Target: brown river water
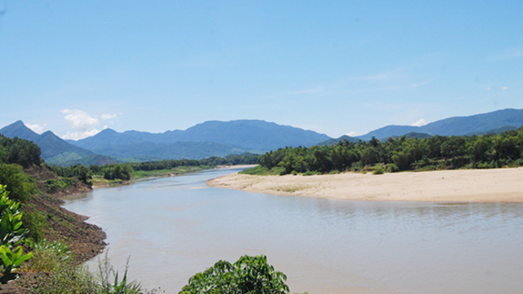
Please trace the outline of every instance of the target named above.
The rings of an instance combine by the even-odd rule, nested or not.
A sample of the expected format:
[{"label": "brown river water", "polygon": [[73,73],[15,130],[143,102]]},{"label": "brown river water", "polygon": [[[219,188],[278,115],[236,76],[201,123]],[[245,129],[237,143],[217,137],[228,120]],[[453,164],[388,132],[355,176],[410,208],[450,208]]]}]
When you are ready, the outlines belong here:
[{"label": "brown river water", "polygon": [[[122,271],[129,256],[129,277],[138,280],[148,289],[161,287],[167,293],[178,293],[192,275],[211,266],[220,259],[233,262],[243,255],[267,254],[269,263],[287,275],[291,292],[328,293],[523,293],[523,204],[507,203],[368,202],[259,194],[233,190],[206,187],[205,180],[238,171],[234,170],[213,170],[177,177],[151,179],[126,186],[97,189],[81,198],[67,201],[64,208],[90,217],[89,222],[100,226],[107,232],[109,247],[108,256],[115,267]],[[89,262],[90,268],[96,268],[97,259]]]}]

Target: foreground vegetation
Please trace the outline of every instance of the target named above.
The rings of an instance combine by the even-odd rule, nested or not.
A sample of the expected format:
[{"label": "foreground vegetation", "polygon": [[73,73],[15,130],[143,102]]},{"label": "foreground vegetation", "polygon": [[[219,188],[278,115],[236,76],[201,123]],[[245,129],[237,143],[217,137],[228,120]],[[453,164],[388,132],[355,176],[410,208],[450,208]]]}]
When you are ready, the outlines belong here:
[{"label": "foreground vegetation", "polygon": [[266,153],[259,158],[259,167],[244,173],[259,174],[312,174],[351,171],[358,171],[371,170],[378,174],[386,171],[393,172],[412,170],[433,170],[467,168],[498,168],[507,166],[512,167],[523,165],[523,127],[516,130],[508,131],[497,135],[465,136],[436,136],[422,139],[402,137],[398,138],[390,138],[382,142],[374,138],[368,142],[362,141],[355,143],[345,140],[330,146],[319,146],[290,148],[289,147]]}]

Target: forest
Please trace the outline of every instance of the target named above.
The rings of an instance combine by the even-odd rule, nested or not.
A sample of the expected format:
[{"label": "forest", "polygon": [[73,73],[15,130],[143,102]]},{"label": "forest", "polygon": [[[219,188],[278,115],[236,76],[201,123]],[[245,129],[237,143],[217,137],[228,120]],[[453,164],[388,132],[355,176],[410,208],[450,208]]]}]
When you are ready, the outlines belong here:
[{"label": "forest", "polygon": [[252,172],[256,173],[291,174],[309,174],[352,171],[362,171],[371,170],[376,173],[389,172],[451,169],[468,168],[495,168],[519,166],[523,165],[523,127],[516,130],[507,131],[500,134],[493,134],[474,136],[438,136],[423,138],[392,137],[386,140],[381,141],[374,138],[368,141],[351,142],[344,140],[329,146],[313,146],[309,147],[283,148],[262,155],[259,159],[260,168]]}]

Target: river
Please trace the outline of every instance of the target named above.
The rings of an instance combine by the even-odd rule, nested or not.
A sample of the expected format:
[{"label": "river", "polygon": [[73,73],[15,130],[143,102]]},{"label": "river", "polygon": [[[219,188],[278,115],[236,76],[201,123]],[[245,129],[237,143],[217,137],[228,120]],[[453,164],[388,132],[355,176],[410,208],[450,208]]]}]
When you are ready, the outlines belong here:
[{"label": "river", "polygon": [[[88,221],[103,228],[107,232],[108,255],[114,266],[122,271],[129,256],[129,277],[138,280],[148,289],[161,287],[167,293],[177,293],[192,275],[206,269],[221,259],[233,262],[243,255],[267,254],[270,264],[287,275],[291,292],[330,293],[523,293],[523,204],[501,203],[368,202],[259,194],[234,190],[206,187],[205,180],[239,171],[234,169],[219,169],[176,177],[149,179],[131,185],[97,189],[81,198],[67,201],[64,208],[91,217]],[[96,261],[90,262],[92,268]]]}]

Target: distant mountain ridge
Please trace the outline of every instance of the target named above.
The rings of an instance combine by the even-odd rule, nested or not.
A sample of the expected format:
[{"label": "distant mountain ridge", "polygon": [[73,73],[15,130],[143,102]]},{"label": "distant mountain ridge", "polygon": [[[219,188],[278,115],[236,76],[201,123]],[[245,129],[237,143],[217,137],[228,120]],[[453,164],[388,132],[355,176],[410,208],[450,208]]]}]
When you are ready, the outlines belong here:
[{"label": "distant mountain ridge", "polygon": [[168,131],[156,134],[136,131],[117,132],[111,129],[107,129],[91,137],[76,141],[68,141],[72,144],[92,151],[99,154],[122,158],[142,158],[171,159],[186,158],[199,159],[212,156],[225,156],[229,154],[238,154],[247,152],[260,153],[288,146],[311,146],[331,138],[326,135],[302,129],[259,120],[236,120],[234,121],[209,121],[195,125],[184,131],[180,130]]},{"label": "distant mountain ridge", "polygon": [[39,146],[42,152],[41,156],[43,160],[52,165],[72,165],[80,163],[85,165],[96,164],[115,163],[117,161],[106,156],[101,156],[90,151],[71,144],[60,138],[50,131],[45,132],[40,135],[29,129],[22,121],[18,121],[10,125],[0,129],[0,134],[10,138],[17,137],[31,141]]},{"label": "distant mountain ridge", "polygon": [[436,121],[420,127],[412,126],[405,126],[391,125],[372,131],[367,134],[356,137],[359,139],[368,140],[375,136],[378,139],[401,136],[410,133],[425,133],[431,135],[450,136],[455,135],[455,136],[487,133],[507,129],[511,127],[518,128],[523,126],[523,109],[505,109],[497,111],[469,116],[453,117]]}]

